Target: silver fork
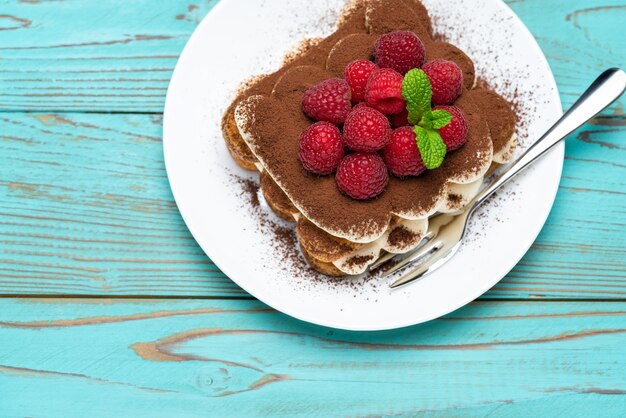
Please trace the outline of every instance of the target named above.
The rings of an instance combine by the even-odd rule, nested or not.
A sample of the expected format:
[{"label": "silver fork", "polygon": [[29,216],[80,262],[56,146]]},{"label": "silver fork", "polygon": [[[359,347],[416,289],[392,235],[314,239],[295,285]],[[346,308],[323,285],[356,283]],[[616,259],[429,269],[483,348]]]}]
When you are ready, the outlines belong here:
[{"label": "silver fork", "polygon": [[391,288],[396,288],[419,279],[441,267],[453,257],[460,247],[467,229],[467,223],[473,212],[498,189],[573,132],[595,116],[617,99],[626,89],[626,72],[617,68],[612,68],[601,74],[569,110],[532,146],[504,172],[497,177],[472,200],[462,212],[452,215],[442,214],[432,218],[425,237],[416,250],[402,258],[386,271],[383,277],[387,277],[407,265],[417,263],[412,270],[390,285]]}]

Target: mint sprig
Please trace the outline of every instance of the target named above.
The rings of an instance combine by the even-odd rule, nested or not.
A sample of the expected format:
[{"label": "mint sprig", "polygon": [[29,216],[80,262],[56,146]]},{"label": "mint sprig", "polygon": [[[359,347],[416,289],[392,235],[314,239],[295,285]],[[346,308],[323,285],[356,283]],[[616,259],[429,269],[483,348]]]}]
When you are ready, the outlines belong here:
[{"label": "mint sprig", "polygon": [[446,152],[446,147],[438,130],[448,125],[452,119],[452,114],[444,110],[431,110],[432,87],[426,73],[420,69],[412,69],[405,75],[402,86],[402,94],[407,103],[408,119],[409,124],[414,126],[417,145],[426,168],[433,169],[438,168],[443,162]]},{"label": "mint sprig", "polygon": [[446,146],[437,130],[431,129],[426,129],[419,126],[415,126],[414,129],[416,136],[417,145],[424,164],[427,169],[433,169],[437,168],[441,165],[446,154]]}]

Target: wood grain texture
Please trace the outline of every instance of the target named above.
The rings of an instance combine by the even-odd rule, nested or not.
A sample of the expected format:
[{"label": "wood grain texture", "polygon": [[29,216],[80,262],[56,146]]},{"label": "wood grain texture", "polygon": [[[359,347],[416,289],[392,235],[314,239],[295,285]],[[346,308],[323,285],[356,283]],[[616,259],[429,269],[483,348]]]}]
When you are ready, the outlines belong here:
[{"label": "wood grain texture", "polygon": [[415,416],[421,413],[434,417],[469,416],[557,416],[617,416],[626,409],[626,365],[623,348],[626,343],[626,303],[474,303],[451,315],[420,326],[391,332],[359,333],[336,331],[304,324],[273,311],[256,301],[182,301],[144,300],[110,301],[58,299],[0,300],[0,379],[2,416],[68,416],[128,416]]},{"label": "wood grain texture", "polygon": [[[0,110],[161,112],[168,83],[178,57],[194,28],[218,1],[142,0],[120,3],[114,0],[86,1],[16,1],[2,0],[0,7]],[[600,6],[591,0],[551,1],[535,0],[508,0],[507,2],[531,30],[545,53],[555,74],[564,103],[567,108],[601,70],[613,66],[623,66],[626,62],[626,51],[623,47],[623,22],[626,18],[626,7],[621,0],[604,0]],[[624,100],[611,107],[611,114],[624,115]]]},{"label": "wood grain texture", "polygon": [[[201,251],[183,224],[169,189],[162,158],[161,115],[166,88],[177,57],[195,26],[218,1],[165,0],[153,1],[0,0],[0,297],[0,352],[0,417],[59,417],[332,416],[517,417],[523,416],[618,417],[626,411],[626,233],[626,121],[622,100],[567,142],[564,172],[556,204],[539,238],[518,266],[483,299],[445,317],[422,325],[392,332],[356,333],[325,329],[295,321],[252,299],[225,277]],[[602,68],[626,65],[623,34],[626,6],[618,0],[590,1],[507,0],[533,33],[551,62],[566,108]],[[93,295],[100,298],[22,298],[24,294]],[[171,300],[157,296],[235,298],[239,300]],[[117,298],[137,294],[143,299]],[[590,301],[549,301],[554,298]]]},{"label": "wood grain texture", "polygon": [[[183,223],[169,189],[162,158],[161,117],[157,115],[129,115],[0,113],[0,125],[10,128],[0,132],[0,157],[11,164],[0,164],[0,294],[68,294],[238,296],[246,295],[216,268],[197,245]],[[626,130],[620,119],[598,119],[566,143],[567,157],[561,186],[553,212],[538,240],[514,271],[486,296],[490,298],[626,298],[626,238],[623,215],[626,209],[626,149],[621,140]],[[604,211],[598,216],[599,205]]]}]

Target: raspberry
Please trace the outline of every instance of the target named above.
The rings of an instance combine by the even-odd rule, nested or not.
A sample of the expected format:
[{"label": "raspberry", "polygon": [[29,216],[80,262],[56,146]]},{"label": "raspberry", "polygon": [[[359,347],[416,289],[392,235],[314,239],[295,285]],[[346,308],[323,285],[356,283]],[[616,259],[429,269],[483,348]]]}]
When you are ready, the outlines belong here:
[{"label": "raspberry", "polygon": [[339,125],[343,124],[351,108],[350,95],[350,88],[344,79],[334,78],[322,82],[311,88],[305,92],[302,101],[303,110],[308,116],[317,121],[324,121]]},{"label": "raspberry", "polygon": [[391,69],[379,69],[372,74],[368,80],[365,97],[367,105],[378,110],[383,113],[388,115],[400,113],[406,107],[406,103],[402,95],[402,88],[403,76],[397,72]]},{"label": "raspberry", "polygon": [[336,177],[337,184],[341,191],[350,197],[357,200],[367,200],[375,197],[382,193],[388,181],[388,174],[387,169],[381,157],[375,153],[356,153],[345,156],[341,161],[337,170]]},{"label": "raspberry", "polygon": [[345,68],[344,77],[351,89],[352,97],[352,102],[355,103],[362,102],[365,98],[365,91],[368,80],[372,73],[378,69],[378,66],[370,61],[366,60],[356,60],[351,63]]},{"label": "raspberry", "polygon": [[349,114],[344,125],[344,140],[347,146],[354,151],[373,152],[383,148],[389,142],[391,131],[388,119],[383,114],[376,110],[365,106],[358,106]]},{"label": "raspberry", "polygon": [[392,127],[397,128],[410,125],[409,124],[408,119],[408,110],[405,108],[403,111],[397,114],[388,116]]},{"label": "raspberry", "polygon": [[433,90],[432,101],[434,105],[445,105],[452,104],[462,92],[463,84],[463,73],[459,66],[453,62],[441,59],[437,59],[432,61],[427,62],[422,68],[429,78]]},{"label": "raspberry", "polygon": [[382,151],[383,159],[392,174],[398,177],[417,176],[426,170],[416,143],[416,136],[412,127],[406,126],[393,131],[390,142]]},{"label": "raspberry", "polygon": [[439,130],[441,136],[446,146],[447,151],[453,151],[458,149],[466,143],[469,129],[464,115],[459,108],[452,106],[438,106],[433,109],[436,110],[444,110],[450,112],[452,115],[452,121],[447,125]]},{"label": "raspberry", "polygon": [[398,31],[385,34],[380,37],[375,44],[374,53],[378,66],[382,68],[390,68],[403,75],[413,68],[419,68],[424,64],[425,50],[424,45],[420,39],[415,33],[408,31]]},{"label": "raspberry", "polygon": [[305,169],[316,174],[324,175],[333,173],[336,169],[344,155],[344,147],[339,129],[333,124],[326,122],[317,122],[302,132],[300,136],[299,145],[299,157]]}]

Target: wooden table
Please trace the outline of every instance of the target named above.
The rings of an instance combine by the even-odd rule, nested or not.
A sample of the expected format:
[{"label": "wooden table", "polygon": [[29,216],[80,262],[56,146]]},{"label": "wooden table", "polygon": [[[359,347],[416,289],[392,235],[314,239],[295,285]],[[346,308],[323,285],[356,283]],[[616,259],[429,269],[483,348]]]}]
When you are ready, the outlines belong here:
[{"label": "wooden table", "polygon": [[[133,416],[426,416],[430,417],[535,416],[626,416],[626,122],[623,99],[567,141],[565,168],[556,204],[539,238],[523,260],[505,279],[478,301],[442,319],[408,329],[378,333],[354,333],[329,330],[295,321],[258,303],[224,276],[197,246],[180,217],[168,186],[162,155],[161,132],[163,100],[175,61],[194,27],[218,1],[195,3],[180,0],[0,1],[0,390],[0,417]],[[555,73],[565,108],[603,68],[626,65],[625,40],[626,6],[622,0],[511,0],[507,2],[535,34]]]}]

